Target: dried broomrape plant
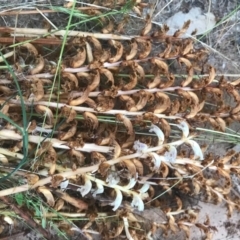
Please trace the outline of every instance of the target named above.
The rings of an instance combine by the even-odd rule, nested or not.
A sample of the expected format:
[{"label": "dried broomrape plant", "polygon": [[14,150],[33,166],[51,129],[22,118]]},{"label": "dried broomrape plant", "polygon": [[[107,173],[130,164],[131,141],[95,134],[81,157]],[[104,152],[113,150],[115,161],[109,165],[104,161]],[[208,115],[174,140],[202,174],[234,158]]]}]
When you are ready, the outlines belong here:
[{"label": "dried broomrape plant", "polygon": [[[181,38],[189,26],[190,20],[172,36],[167,35],[168,27],[164,25],[160,30],[153,29],[151,16],[147,16],[143,29],[138,36],[122,36],[113,34],[116,25],[121,32],[127,20],[117,24],[110,18],[100,16],[105,10],[88,7],[80,10],[91,17],[98,16],[102,26],[102,33],[80,33],[68,39],[63,55],[65,60],[57,74],[56,60],[45,54],[34,43],[25,43],[16,49],[16,61],[8,60],[14,66],[21,66],[21,58],[27,54],[33,59],[34,67],[28,71],[29,75],[21,79],[20,90],[30,124],[26,130],[23,118],[20,96],[12,94],[18,91],[7,71],[0,70],[7,83],[0,82],[1,101],[0,158],[1,163],[11,166],[24,158],[24,149],[30,149],[27,164],[15,173],[25,177],[27,184],[0,191],[0,196],[36,189],[36,194],[43,195],[47,204],[62,216],[88,219],[87,223],[83,221],[76,221],[76,227],[56,220],[56,224],[70,234],[77,230],[88,234],[89,239],[94,233],[100,233],[104,240],[125,236],[129,239],[152,239],[157,229],[162,229],[163,236],[183,230],[187,239],[191,239],[190,228],[195,226],[203,232],[206,239],[210,239],[216,229],[208,218],[203,224],[197,219],[199,212],[195,207],[185,207],[185,199],[191,196],[198,197],[212,203],[226,203],[228,217],[239,208],[240,199],[231,192],[233,184],[232,176],[239,177],[240,154],[232,150],[220,157],[205,152],[206,146],[202,145],[200,129],[209,127],[208,131],[226,134],[229,123],[240,121],[240,107],[239,80],[227,81],[224,77],[218,78],[216,69],[206,63],[207,53],[205,49],[195,48],[194,42],[191,38],[185,39]],[[150,227],[143,225],[135,211],[142,211],[147,207],[156,207],[163,212],[164,220],[153,221]],[[121,8],[128,1],[118,0],[116,1],[93,1],[93,5],[100,5],[107,8]],[[132,2],[132,10],[140,15],[147,4],[140,0]],[[46,218],[56,219],[56,213],[49,212],[44,213]],[[17,77],[26,73],[20,67],[15,69]],[[59,75],[59,83],[53,82],[53,73]],[[34,157],[34,172],[29,168]],[[227,95],[232,100],[227,103],[223,97]],[[71,7],[74,2],[68,1],[65,7]],[[51,32],[51,37],[57,37],[57,33]],[[1,167],[1,171],[7,172],[7,168]],[[28,146],[25,140],[28,132]],[[13,32],[19,34],[17,27]],[[157,45],[159,50],[154,50]]]}]

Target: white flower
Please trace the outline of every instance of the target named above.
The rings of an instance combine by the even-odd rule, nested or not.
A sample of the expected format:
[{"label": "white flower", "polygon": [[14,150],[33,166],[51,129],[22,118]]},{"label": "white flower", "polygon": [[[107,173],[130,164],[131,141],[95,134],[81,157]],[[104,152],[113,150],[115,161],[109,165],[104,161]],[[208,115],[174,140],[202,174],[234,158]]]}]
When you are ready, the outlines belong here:
[{"label": "white flower", "polygon": [[67,179],[63,180],[60,184],[60,188],[61,190],[65,190],[67,187],[69,183],[69,181],[70,180]]},{"label": "white flower", "polygon": [[158,139],[158,146],[163,144],[165,138],[163,133],[161,129],[156,125],[152,124],[150,128],[149,132],[153,132],[157,135]]},{"label": "white flower", "polygon": [[124,227],[127,239],[130,240],[134,240],[131,235],[129,231],[129,226],[128,219],[126,217],[122,217],[123,219]]},{"label": "white flower", "polygon": [[187,140],[186,143],[190,144],[194,152],[194,158],[196,159],[203,160],[204,158],[202,151],[199,145],[196,141],[192,140]]},{"label": "white flower", "polygon": [[171,145],[168,146],[168,150],[169,151],[165,152],[164,156],[166,160],[172,163],[174,163],[176,159],[177,155],[177,151],[176,147],[175,147]]},{"label": "white flower", "polygon": [[108,184],[108,185],[112,187],[118,184],[120,180],[120,178],[116,172],[110,172],[107,177],[106,181]]},{"label": "white flower", "polygon": [[142,143],[138,140],[134,142],[134,147],[133,145],[134,150],[136,150],[138,152],[143,152],[148,149],[148,146],[146,144]]},{"label": "white flower", "polygon": [[182,130],[183,136],[183,137],[187,138],[189,134],[189,127],[186,121],[182,120],[184,121],[182,121],[178,124],[177,125],[178,128]]},{"label": "white flower", "polygon": [[150,189],[150,184],[146,183],[143,184],[143,185],[138,191],[142,194],[148,191],[149,187]]},{"label": "white flower", "polygon": [[161,162],[161,161],[165,159],[163,157],[158,155],[158,154],[154,152],[149,152],[151,153],[147,153],[152,157],[152,162],[154,165],[153,171],[154,170],[158,170],[160,168]]},{"label": "white flower", "polygon": [[138,207],[138,211],[143,211],[144,209],[144,204],[141,198],[140,194],[133,192],[133,199],[131,205],[133,207]]},{"label": "white flower", "polygon": [[79,186],[81,187],[76,190],[79,191],[83,197],[87,194],[89,193],[92,188],[92,183],[86,176],[85,179],[85,184],[83,186]]},{"label": "white flower", "polygon": [[163,143],[165,138],[163,133],[161,129],[156,125],[152,124],[150,128],[149,132],[153,132],[157,135],[158,139],[158,146],[162,145]]},{"label": "white flower", "polygon": [[96,197],[97,194],[100,194],[104,192],[104,188],[102,184],[97,181],[96,180],[97,189],[93,190],[93,197]]},{"label": "white flower", "polygon": [[114,189],[116,193],[116,197],[115,201],[110,204],[112,206],[114,206],[113,211],[116,211],[119,207],[121,204],[123,197],[121,191],[117,188]]},{"label": "white flower", "polygon": [[130,189],[134,187],[137,181],[135,178],[131,178],[129,181],[129,182],[126,186],[122,186],[126,189]]}]

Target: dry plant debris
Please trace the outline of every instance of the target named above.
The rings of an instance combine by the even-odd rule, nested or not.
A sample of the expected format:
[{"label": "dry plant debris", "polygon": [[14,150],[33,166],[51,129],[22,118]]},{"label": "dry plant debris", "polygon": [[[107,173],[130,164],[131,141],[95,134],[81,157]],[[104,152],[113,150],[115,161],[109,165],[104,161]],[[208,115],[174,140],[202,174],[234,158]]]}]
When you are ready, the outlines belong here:
[{"label": "dry plant debris", "polygon": [[[231,175],[239,175],[240,154],[230,150],[221,158],[206,152],[198,140],[197,128],[206,126],[223,133],[229,124],[240,120],[240,97],[239,92],[240,80],[228,81],[222,75],[218,80],[215,68],[207,63],[207,50],[195,47],[192,38],[181,38],[189,27],[189,21],[171,36],[166,25],[158,29],[152,29],[151,17],[147,16],[145,25],[138,36],[128,36],[114,35],[115,23],[102,16],[102,33],[86,33],[70,32],[64,51],[60,71],[57,70],[58,52],[47,55],[44,46],[52,49],[62,42],[59,31],[48,32],[34,29],[0,28],[1,36],[9,36],[0,40],[4,45],[0,62],[8,61],[9,67],[13,69],[14,76],[6,69],[1,69],[0,87],[1,97],[0,159],[2,176],[25,158],[25,166],[16,170],[15,174],[24,177],[25,185],[11,186],[6,182],[7,188],[0,191],[0,197],[6,203],[6,196],[27,191],[33,192],[43,197],[49,207],[55,208],[55,213],[44,212],[45,219],[60,216],[84,218],[88,221],[74,221],[75,227],[66,221],[56,220],[59,228],[71,236],[75,232],[80,232],[90,239],[97,233],[104,239],[116,239],[123,234],[128,239],[153,239],[154,234],[159,227],[165,235],[182,230],[186,233],[186,239],[190,239],[190,228],[196,225],[205,235],[205,239],[210,239],[216,229],[209,218],[202,224],[197,220],[199,209],[192,207],[184,208],[183,199],[175,194],[176,190],[186,197],[199,195],[207,201],[218,204],[222,202],[226,204],[229,218],[235,209],[239,209],[240,199],[231,193],[232,182]],[[152,222],[148,229],[138,217],[138,213],[152,206],[160,208],[165,213],[165,222]],[[140,15],[146,4],[136,0],[132,9]],[[24,128],[22,112],[23,102],[29,124]],[[13,52],[10,42],[28,40],[23,44],[18,44]],[[93,8],[84,13],[91,15],[98,15],[102,12]],[[223,101],[226,94],[232,98],[233,105],[228,105]],[[128,19],[124,18],[117,30],[123,29]],[[112,7],[110,0],[107,6],[95,0],[94,4],[101,4],[105,7]],[[127,1],[116,1],[117,5],[122,6]],[[20,92],[16,87],[14,77],[20,85]],[[50,36],[33,39],[44,33]],[[24,147],[28,149],[27,159],[23,152]],[[159,52],[153,51],[154,46],[159,46]],[[23,139],[27,136],[28,142],[26,147]],[[69,1],[66,7],[71,7],[73,2]],[[166,198],[171,200],[166,206]],[[173,208],[170,203],[175,203]]]}]

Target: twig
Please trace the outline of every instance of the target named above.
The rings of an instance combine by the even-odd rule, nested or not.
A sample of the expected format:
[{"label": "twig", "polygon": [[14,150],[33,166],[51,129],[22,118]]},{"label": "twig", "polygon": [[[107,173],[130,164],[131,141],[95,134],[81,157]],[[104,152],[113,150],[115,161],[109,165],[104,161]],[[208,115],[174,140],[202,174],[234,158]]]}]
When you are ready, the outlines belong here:
[{"label": "twig", "polygon": [[[48,31],[48,29],[26,28],[18,28],[4,27],[0,27],[0,32],[9,33],[13,35],[20,36],[32,36],[30,37],[37,36],[49,36],[53,35],[58,36],[63,36],[67,33],[66,32],[65,30],[61,30],[55,31],[57,30]],[[99,39],[103,39],[108,40],[106,39],[123,40],[130,40],[137,36],[131,36],[119,35],[111,34],[93,33],[77,31],[69,31],[68,33],[68,37],[82,37],[91,36]]]},{"label": "twig", "polygon": [[25,220],[26,223],[30,225],[33,229],[35,229],[42,234],[45,238],[49,240],[53,239],[49,232],[48,232],[35,222],[32,218],[27,212],[22,210],[17,206],[13,203],[12,204],[9,198],[5,196],[1,196],[0,199],[7,205],[12,208],[15,213]]},{"label": "twig", "polygon": [[[39,39],[34,38],[20,37],[16,37],[15,40],[15,42],[34,42],[36,44],[54,45],[62,45],[62,40],[61,40],[54,38],[37,38]],[[5,44],[14,44],[14,40],[13,37],[0,37],[0,43]],[[5,58],[9,57],[10,56],[5,56]]]}]

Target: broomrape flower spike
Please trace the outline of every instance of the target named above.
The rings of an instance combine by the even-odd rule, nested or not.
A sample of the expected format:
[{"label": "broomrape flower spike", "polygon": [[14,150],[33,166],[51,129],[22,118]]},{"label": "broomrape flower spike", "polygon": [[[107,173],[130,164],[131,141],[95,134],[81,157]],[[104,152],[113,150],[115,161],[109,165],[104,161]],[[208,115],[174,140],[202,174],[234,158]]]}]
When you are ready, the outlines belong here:
[{"label": "broomrape flower spike", "polygon": [[161,129],[156,125],[152,124],[150,128],[149,132],[153,132],[157,135],[158,139],[158,146],[163,144],[165,138],[163,133]]}]

